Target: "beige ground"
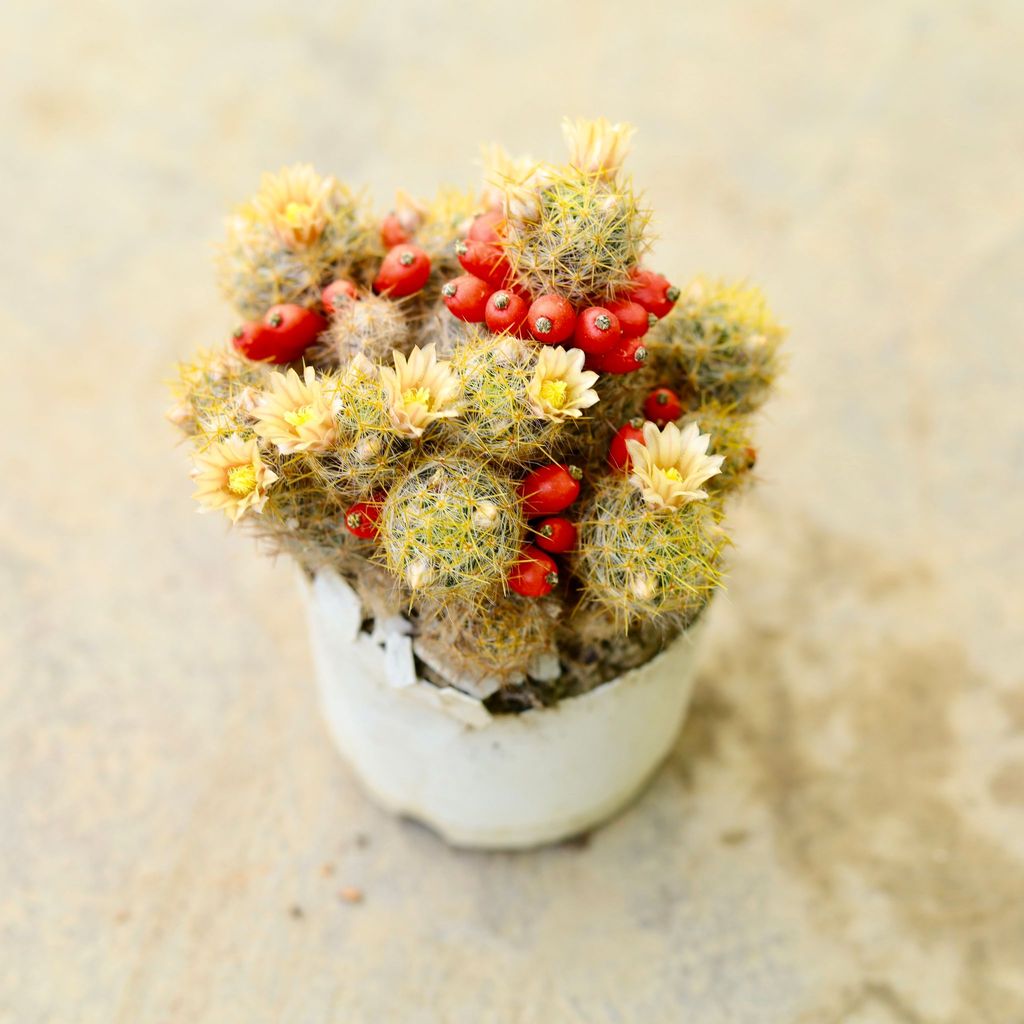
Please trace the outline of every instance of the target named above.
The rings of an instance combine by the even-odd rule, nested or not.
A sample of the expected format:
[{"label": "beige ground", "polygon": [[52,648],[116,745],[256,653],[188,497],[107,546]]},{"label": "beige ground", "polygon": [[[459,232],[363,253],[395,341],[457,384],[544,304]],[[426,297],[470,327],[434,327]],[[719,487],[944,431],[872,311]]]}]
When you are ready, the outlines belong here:
[{"label": "beige ground", "polygon": [[[0,1020],[5,1024],[338,1024],[386,1022],[1016,1024],[1024,1020],[1024,697],[1020,582],[1024,575],[1024,187],[1024,10],[1019,3],[906,2],[669,4],[402,5],[127,4],[15,3],[0,8],[0,314],[6,454],[0,496],[0,783]],[[633,168],[658,212],[657,264],[680,279],[700,269],[759,279],[792,329],[792,370],[763,430],[763,487],[734,520],[739,541],[730,593],[716,606],[695,710],[668,768],[630,813],[585,843],[520,857],[455,854],[419,828],[387,819],[366,802],[332,752],[314,704],[301,612],[288,567],[257,559],[246,540],[193,513],[183,458],[161,416],[170,362],[231,326],[213,286],[208,254],[226,205],[252,188],[259,170],[301,157],[373,187],[382,204],[400,182],[422,192],[441,179],[467,183],[479,139],[555,156],[562,112],[602,112],[640,125]],[[358,905],[338,897],[350,885],[365,893]]]}]

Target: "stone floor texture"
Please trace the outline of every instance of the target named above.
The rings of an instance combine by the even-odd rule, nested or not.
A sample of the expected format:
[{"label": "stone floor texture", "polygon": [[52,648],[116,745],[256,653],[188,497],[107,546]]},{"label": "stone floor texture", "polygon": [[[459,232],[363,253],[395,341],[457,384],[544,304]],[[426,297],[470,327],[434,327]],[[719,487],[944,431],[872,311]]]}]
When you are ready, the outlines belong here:
[{"label": "stone floor texture", "polygon": [[[1,1024],[728,1024],[1021,1024],[1024,1006],[1024,5],[924,0],[461,4],[14,3],[0,6],[0,160],[4,218],[0,265],[4,459],[0,503],[0,1016]],[[289,566],[259,558],[246,538],[194,513],[183,453],[161,415],[173,360],[223,336],[233,319],[216,294],[209,256],[227,206],[252,190],[261,172],[302,158],[371,189],[382,207],[399,184],[423,194],[440,182],[471,183],[479,141],[557,157],[562,114],[602,114],[638,125],[632,171],[656,211],[656,264],[679,281],[701,270],[759,281],[791,329],[789,373],[761,428],[761,487],[732,518],[737,541],[729,589],[712,611],[694,709],[667,767],[630,811],[583,842],[520,855],[462,853],[372,807],[332,750],[316,707],[300,601]]]}]

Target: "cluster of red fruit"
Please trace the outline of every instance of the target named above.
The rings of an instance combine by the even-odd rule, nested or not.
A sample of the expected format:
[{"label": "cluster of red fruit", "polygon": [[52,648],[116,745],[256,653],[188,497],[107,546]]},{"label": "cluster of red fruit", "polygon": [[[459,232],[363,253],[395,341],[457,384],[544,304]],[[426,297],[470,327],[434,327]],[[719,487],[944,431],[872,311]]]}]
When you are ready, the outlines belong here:
[{"label": "cluster of red fruit", "polygon": [[[453,316],[470,323],[484,323],[494,333],[504,332],[553,345],[566,343],[586,353],[586,368],[602,372],[624,374],[640,368],[647,354],[641,340],[649,328],[672,309],[680,293],[661,274],[635,267],[623,296],[577,310],[565,297],[551,293],[534,298],[516,282],[501,245],[502,212],[493,209],[475,218],[465,239],[456,243],[456,256],[467,273],[447,282],[441,290],[444,303]],[[295,304],[279,304],[268,310],[262,321],[249,321],[234,331],[233,342],[237,350],[249,359],[281,364],[297,360],[328,326],[322,314]],[[390,215],[382,223],[381,238],[389,247],[372,286],[375,293],[392,298],[405,298],[422,290],[430,277],[431,261],[427,253],[413,243],[396,216]],[[326,286],[320,299],[329,316],[340,299],[359,299],[358,291],[352,282],[341,278]]]},{"label": "cluster of red fruit", "polygon": [[[633,270],[630,283],[621,297],[577,310],[565,297],[551,292],[535,298],[516,282],[502,246],[503,214],[494,209],[475,218],[465,238],[456,244],[456,256],[466,273],[446,283],[441,291],[446,307],[455,317],[470,323],[484,323],[494,333],[506,332],[518,337],[530,336],[541,343],[555,345],[567,343],[586,352],[588,368],[599,372],[628,373],[642,366],[646,353],[641,340],[651,326],[672,309],[680,293],[663,276],[637,267]],[[394,246],[388,253],[374,286],[376,291],[398,296],[410,295],[425,285],[431,267],[427,254],[406,240]]]}]

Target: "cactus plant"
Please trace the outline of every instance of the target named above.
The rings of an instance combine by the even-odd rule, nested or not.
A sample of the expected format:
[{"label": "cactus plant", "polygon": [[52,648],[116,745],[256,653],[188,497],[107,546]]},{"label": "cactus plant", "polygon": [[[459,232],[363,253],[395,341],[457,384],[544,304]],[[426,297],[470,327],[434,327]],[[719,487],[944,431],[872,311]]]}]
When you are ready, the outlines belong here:
[{"label": "cactus plant", "polygon": [[492,335],[481,329],[454,353],[453,363],[464,382],[465,411],[463,417],[448,427],[452,442],[465,446],[481,456],[512,463],[548,460],[555,452],[566,425],[598,398],[587,386],[597,377],[582,370],[582,359],[570,366],[553,354],[564,350],[541,350],[507,334]]},{"label": "cactus plant", "polygon": [[749,413],[755,411],[765,400],[780,369],[778,349],[784,333],[769,311],[762,293],[755,287],[714,282],[699,277],[685,288],[675,310],[652,331],[646,342],[649,372],[673,382],[685,383],[701,402],[714,401]]},{"label": "cactus plant", "polygon": [[337,429],[334,444],[313,460],[312,464],[324,487],[337,491],[347,499],[361,497],[392,484],[413,456],[413,447],[409,439],[396,427],[390,412],[390,399],[377,367],[361,355],[350,363],[345,372],[334,384],[334,416]]},{"label": "cactus plant", "polygon": [[720,562],[726,541],[716,505],[696,503],[677,511],[652,510],[628,481],[612,478],[602,481],[584,511],[576,566],[588,602],[612,612],[618,622],[627,624],[639,620],[683,628],[699,614],[722,579]]},{"label": "cactus plant", "polygon": [[382,250],[364,199],[332,178],[322,178],[309,165],[297,165],[265,177],[257,194],[228,219],[226,239],[220,250],[218,263],[220,284],[227,299],[245,319],[261,317],[269,307],[283,302],[311,306],[318,302],[321,288],[336,276],[361,275]]},{"label": "cactus plant", "polygon": [[533,600],[510,594],[499,596],[483,605],[456,603],[449,606],[425,603],[415,648],[418,656],[439,673],[454,672],[458,681],[476,695],[488,697],[501,687],[522,686],[530,675],[539,678],[557,671],[558,661],[554,637],[559,603]]},{"label": "cactus plant", "polygon": [[202,353],[179,371],[171,417],[191,442],[199,502],[251,527],[273,550],[291,555],[311,575],[330,567],[351,583],[369,618],[403,620],[425,678],[467,691],[495,712],[523,710],[584,691],[647,659],[698,617],[724,576],[726,499],[750,478],[752,412],[762,403],[779,369],[781,332],[756,289],[697,280],[681,291],[644,263],[649,215],[622,169],[632,129],[599,120],[565,122],[568,157],[562,165],[510,158],[497,148],[486,151],[484,184],[478,192],[443,191],[426,203],[401,193],[392,211],[377,220],[359,193],[302,165],[265,178],[258,194],[235,212],[218,259],[222,290],[247,323],[222,348]]},{"label": "cactus plant", "polygon": [[575,303],[608,298],[627,284],[630,268],[637,264],[647,249],[645,232],[649,218],[627,184],[615,185],[573,168],[551,169],[538,172],[537,181],[512,189],[505,202],[508,213],[505,253],[518,281],[534,294],[558,294]]},{"label": "cactus plant", "polygon": [[629,182],[620,175],[620,166],[627,153],[632,128],[599,121],[565,121],[563,127],[570,154],[565,166],[538,165],[522,180],[508,179],[502,199],[505,218],[504,241],[506,256],[518,281],[534,295],[555,294],[578,304],[609,298],[628,286],[631,270],[638,265],[649,244],[645,234],[651,215],[640,205]]},{"label": "cactus plant", "polygon": [[335,365],[345,367],[359,354],[375,362],[389,360],[393,351],[406,351],[409,345],[409,331],[406,313],[401,303],[367,293],[358,300],[342,304],[331,318],[329,328],[315,354],[316,362],[326,366]]},{"label": "cactus plant", "polygon": [[626,447],[629,455],[628,478],[615,473],[598,484],[581,520],[577,568],[588,601],[612,611],[621,622],[643,619],[685,627],[700,611],[721,579],[720,560],[727,538],[720,524],[720,501],[709,501],[703,485],[719,475],[724,456],[706,454],[711,440],[694,422],[681,431],[671,423],[660,429],[650,421],[643,427],[643,440],[627,440]]},{"label": "cactus plant", "polygon": [[526,525],[511,478],[486,463],[457,457],[432,459],[419,465],[392,487],[385,502],[380,526],[383,551],[388,569],[413,592],[438,600],[455,597],[464,601],[499,591],[518,555]]},{"label": "cactus plant", "polygon": [[263,365],[249,362],[229,348],[217,350],[201,350],[192,361],[178,365],[178,379],[170,386],[176,402],[168,411],[167,416],[187,436],[191,437],[195,446],[201,448],[235,434],[245,438],[253,433],[252,411],[257,397],[269,371]]}]

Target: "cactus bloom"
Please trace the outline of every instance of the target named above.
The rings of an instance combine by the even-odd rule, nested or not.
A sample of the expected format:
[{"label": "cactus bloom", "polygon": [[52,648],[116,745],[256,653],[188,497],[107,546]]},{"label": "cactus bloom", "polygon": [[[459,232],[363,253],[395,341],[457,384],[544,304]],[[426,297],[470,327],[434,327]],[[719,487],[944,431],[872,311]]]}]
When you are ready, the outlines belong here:
[{"label": "cactus bloom", "polygon": [[644,443],[627,439],[626,444],[632,464],[630,482],[640,490],[645,501],[654,508],[679,508],[692,501],[706,499],[709,495],[699,486],[722,470],[723,457],[706,455],[711,435],[700,433],[697,423],[691,423],[681,430],[671,421],[661,431],[654,423],[648,422],[643,427]]},{"label": "cactus bloom", "polygon": [[261,512],[267,499],[269,488],[279,477],[262,462],[257,441],[253,438],[245,441],[235,434],[195,455],[193,474],[197,487],[193,496],[202,506],[200,511],[223,510],[234,523],[248,511]]},{"label": "cactus bloom", "polygon": [[293,249],[305,248],[317,241],[324,229],[327,218],[326,200],[336,185],[333,177],[322,178],[309,164],[298,164],[281,170],[278,174],[267,174],[263,176],[260,189],[252,201],[251,214],[254,219],[268,223],[276,232],[284,244]]},{"label": "cactus bloom", "polygon": [[263,393],[255,409],[256,431],[259,436],[275,444],[282,453],[325,451],[331,447],[337,436],[335,416],[337,400],[332,398],[316,375],[315,368],[306,366],[302,379],[294,369],[289,369],[287,375],[277,372],[271,374],[267,389]]},{"label": "cactus bloom", "polygon": [[599,396],[592,386],[598,379],[598,374],[584,369],[585,353],[579,349],[566,350],[561,347],[545,347],[539,351],[533,377],[527,388],[527,392],[533,412],[540,418],[557,421],[580,417],[583,410],[599,402]]},{"label": "cactus bloom", "polygon": [[521,184],[529,180],[539,164],[529,156],[511,157],[500,144],[491,144],[481,147],[481,161],[483,169],[484,186],[481,195],[482,202],[487,209],[501,206],[508,186]]},{"label": "cactus bloom", "polygon": [[601,179],[609,180],[615,177],[631,148],[631,137],[636,129],[627,123],[610,124],[604,117],[594,120],[564,118],[562,125],[563,135],[570,152],[569,164],[581,171],[594,174]]},{"label": "cactus bloom", "polygon": [[410,437],[420,437],[434,420],[459,415],[457,401],[461,392],[461,385],[449,362],[437,360],[434,343],[422,349],[415,346],[407,359],[401,352],[394,352],[394,368],[385,367],[380,370],[380,378],[387,396],[392,423],[399,432]]}]

